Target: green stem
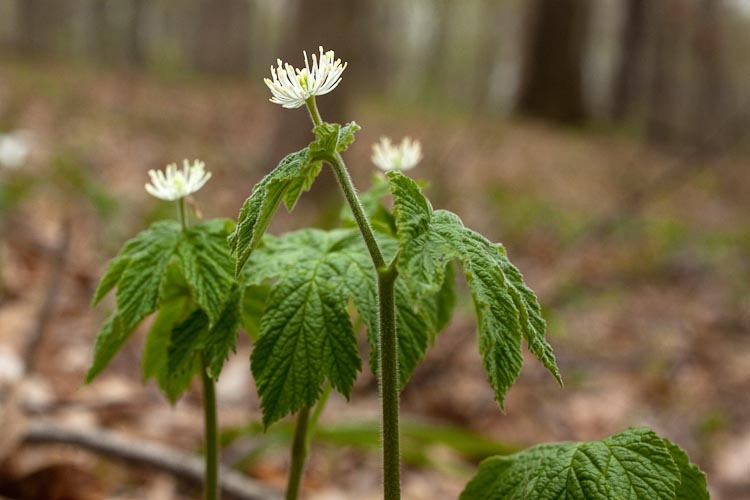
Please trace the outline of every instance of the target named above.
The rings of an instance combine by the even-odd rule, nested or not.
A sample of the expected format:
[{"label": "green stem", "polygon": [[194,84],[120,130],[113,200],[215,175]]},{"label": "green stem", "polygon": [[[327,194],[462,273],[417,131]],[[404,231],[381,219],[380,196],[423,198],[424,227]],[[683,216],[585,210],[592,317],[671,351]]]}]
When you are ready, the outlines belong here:
[{"label": "green stem", "polygon": [[395,312],[395,283],[397,275],[394,263],[385,268],[378,268],[379,324],[380,356],[380,368],[379,373],[382,408],[383,469],[384,473],[384,500],[396,500],[400,498],[400,454],[399,431],[399,376],[397,336]]},{"label": "green stem", "polygon": [[309,419],[309,408],[303,408],[298,414],[298,418],[294,436],[291,454],[291,464],[285,500],[298,500],[301,481],[308,450],[308,442],[307,435]]},{"label": "green stem", "polygon": [[[379,318],[378,335],[380,344],[379,377],[379,384],[382,403],[382,426],[384,485],[384,500],[400,500],[400,466],[398,350],[395,311],[395,283],[397,276],[395,263],[386,264],[370,223],[358,197],[345,164],[339,153],[335,153],[326,159],[330,164],[364,240],[378,275]],[[311,117],[316,126],[322,123],[314,97],[305,101]]]},{"label": "green stem", "polygon": [[322,120],[316,104],[315,98],[316,97],[312,96],[306,100],[306,106],[314,125],[314,126],[322,125]]},{"label": "green stem", "polygon": [[187,230],[187,219],[185,205],[185,199],[186,198],[182,197],[178,199],[178,210],[179,220],[183,231]]},{"label": "green stem", "polygon": [[218,473],[218,441],[217,437],[218,431],[216,398],[215,391],[215,382],[208,374],[207,367],[204,359],[201,372],[202,374],[204,415],[205,439],[205,463],[204,496],[205,500],[219,500]]}]

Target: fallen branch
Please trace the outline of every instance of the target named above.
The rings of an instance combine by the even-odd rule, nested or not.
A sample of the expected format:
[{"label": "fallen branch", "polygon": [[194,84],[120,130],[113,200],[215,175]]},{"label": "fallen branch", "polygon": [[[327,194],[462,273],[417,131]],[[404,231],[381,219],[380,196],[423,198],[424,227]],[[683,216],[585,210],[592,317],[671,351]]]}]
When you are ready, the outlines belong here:
[{"label": "fallen branch", "polygon": [[[135,465],[147,466],[168,473],[185,482],[196,486],[203,483],[203,461],[198,457],[161,445],[128,437],[124,437],[110,431],[69,429],[51,424],[31,421],[25,431],[24,443],[35,445],[61,444],[73,446],[111,458]],[[274,500],[282,498],[279,493],[266,487],[227,467],[220,466],[220,487],[223,498],[230,500]]]}]

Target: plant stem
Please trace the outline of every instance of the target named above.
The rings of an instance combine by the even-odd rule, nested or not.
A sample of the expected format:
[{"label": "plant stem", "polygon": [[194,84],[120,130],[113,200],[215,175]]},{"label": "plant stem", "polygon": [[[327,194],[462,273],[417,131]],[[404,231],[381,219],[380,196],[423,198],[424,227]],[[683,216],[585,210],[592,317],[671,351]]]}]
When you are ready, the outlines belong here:
[{"label": "plant stem", "polygon": [[306,106],[314,125],[314,126],[322,125],[322,120],[316,104],[315,98],[316,97],[312,96],[306,100]]},{"label": "plant stem", "polygon": [[291,464],[285,500],[297,500],[299,495],[301,481],[308,450],[308,441],[307,436],[309,416],[309,408],[303,408],[298,414],[297,425],[296,425],[291,454]]},{"label": "plant stem", "polygon": [[205,435],[205,463],[204,496],[205,500],[219,500],[218,470],[218,441],[217,437],[218,431],[216,398],[215,393],[215,382],[208,374],[205,360],[202,360],[202,372]]},{"label": "plant stem", "polygon": [[[395,283],[397,276],[395,262],[386,264],[370,223],[358,197],[343,159],[337,151],[326,159],[331,166],[339,185],[350,208],[372,259],[378,278],[379,315],[378,336],[380,344],[379,383],[382,405],[382,425],[384,488],[384,500],[400,500],[400,454],[399,431],[399,399],[398,350],[395,311]],[[322,123],[314,98],[312,96],[306,103],[312,120],[316,126]]]},{"label": "plant stem", "polygon": [[379,374],[382,403],[382,426],[384,485],[384,500],[396,500],[400,498],[400,454],[399,431],[399,376],[397,336],[395,312],[395,282],[397,277],[396,266],[392,263],[387,267],[378,269],[379,326],[380,356]]},{"label": "plant stem", "polygon": [[187,219],[185,205],[185,198],[181,197],[178,201],[178,211],[179,219],[183,231],[187,230]]}]

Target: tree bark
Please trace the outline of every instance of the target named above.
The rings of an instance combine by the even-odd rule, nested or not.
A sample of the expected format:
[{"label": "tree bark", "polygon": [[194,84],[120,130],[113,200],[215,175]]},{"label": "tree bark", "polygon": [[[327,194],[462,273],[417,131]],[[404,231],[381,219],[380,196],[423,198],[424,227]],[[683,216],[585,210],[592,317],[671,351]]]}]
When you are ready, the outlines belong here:
[{"label": "tree bark", "polygon": [[17,0],[16,15],[16,30],[15,37],[17,49],[24,55],[37,56],[50,51],[60,20],[65,18],[57,16],[64,5],[53,0]]},{"label": "tree bark", "polygon": [[130,15],[128,20],[127,53],[128,64],[134,67],[143,67],[146,63],[146,55],[144,39],[144,21],[147,5],[146,0],[132,0]]},{"label": "tree bark", "polygon": [[617,122],[622,121],[632,114],[637,90],[643,74],[643,60],[647,30],[646,24],[648,13],[648,0],[623,0],[623,22],[620,35],[619,50],[619,58],[613,78],[611,110],[612,119]]},{"label": "tree bark", "polygon": [[518,114],[566,124],[582,122],[587,116],[584,100],[583,77],[584,56],[590,12],[590,0],[533,0],[530,4],[530,11],[522,70],[522,75],[517,104]]},{"label": "tree bark", "polygon": [[667,145],[675,140],[675,94],[674,90],[675,78],[675,61],[678,48],[678,40],[680,32],[679,7],[674,0],[652,0],[654,7],[654,16],[655,24],[653,46],[652,69],[648,92],[648,111],[646,125],[646,137],[649,142],[660,145]]},{"label": "tree bark", "polygon": [[725,70],[721,23],[721,0],[702,0],[697,7],[696,24],[693,36],[693,54],[695,61],[696,82],[694,91],[692,129],[693,141],[705,148],[716,148],[724,139],[727,132],[727,108],[728,82]]},{"label": "tree bark", "polygon": [[196,70],[217,74],[244,74],[248,70],[250,45],[249,39],[250,31],[250,6],[248,0],[201,0],[198,6],[192,38],[193,42],[193,63]]}]

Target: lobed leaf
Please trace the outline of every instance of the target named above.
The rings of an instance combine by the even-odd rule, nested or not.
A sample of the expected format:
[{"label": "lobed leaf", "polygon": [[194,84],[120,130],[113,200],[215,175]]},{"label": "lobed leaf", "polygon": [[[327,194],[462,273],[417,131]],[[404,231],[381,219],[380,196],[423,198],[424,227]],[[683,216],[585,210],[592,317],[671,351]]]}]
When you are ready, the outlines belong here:
[{"label": "lobed leaf", "polygon": [[260,244],[261,239],[282,199],[288,208],[293,207],[301,192],[309,187],[320,169],[320,162],[311,160],[309,147],[285,157],[273,171],[267,175],[254,187],[251,195],[244,203],[238,217],[237,225],[233,233],[229,236],[229,242],[232,253],[237,256],[235,273],[239,274],[253,250]]},{"label": "lobed leaf", "polygon": [[345,151],[355,141],[355,134],[362,128],[355,122],[351,122],[343,126],[337,123],[323,123],[314,127],[313,132],[316,139],[310,144],[310,149],[314,156],[319,157],[324,156],[328,156]]},{"label": "lobed leaf", "polygon": [[95,344],[92,365],[89,369],[86,376],[86,383],[90,383],[108,364],[129,337],[130,333],[124,329],[120,317],[116,314],[112,314],[105,321],[100,330],[97,336]]},{"label": "lobed leaf", "polygon": [[226,297],[234,281],[232,273],[233,261],[227,245],[228,228],[231,222],[223,220],[213,220],[190,227],[183,235],[177,250],[181,265],[182,272],[196,302],[207,315],[212,326],[218,320],[225,304]]},{"label": "lobed leaf", "polygon": [[690,483],[699,476],[688,463],[684,452],[648,429],[633,428],[599,441],[577,443],[569,442],[541,445],[509,456],[493,457],[482,462],[477,474],[469,483],[460,496],[460,500],[524,500],[528,499],[551,500],[561,498],[573,500],[671,500],[679,499],[702,500],[710,498],[704,487],[691,488],[687,496],[679,496],[685,482]]},{"label": "lobed leaf", "polygon": [[474,301],[478,325],[480,353],[496,398],[501,407],[508,390],[518,377],[522,365],[521,338],[525,338],[531,350],[560,382],[560,377],[551,348],[544,337],[546,328],[536,297],[524,283],[521,274],[508,260],[502,247],[495,245],[479,234],[465,227],[457,215],[445,210],[434,210],[415,181],[398,172],[390,172],[388,176],[394,200],[394,211],[400,250],[397,263],[400,275],[406,278],[414,299],[420,301],[437,294],[444,284],[449,263],[454,259],[460,261]]}]

